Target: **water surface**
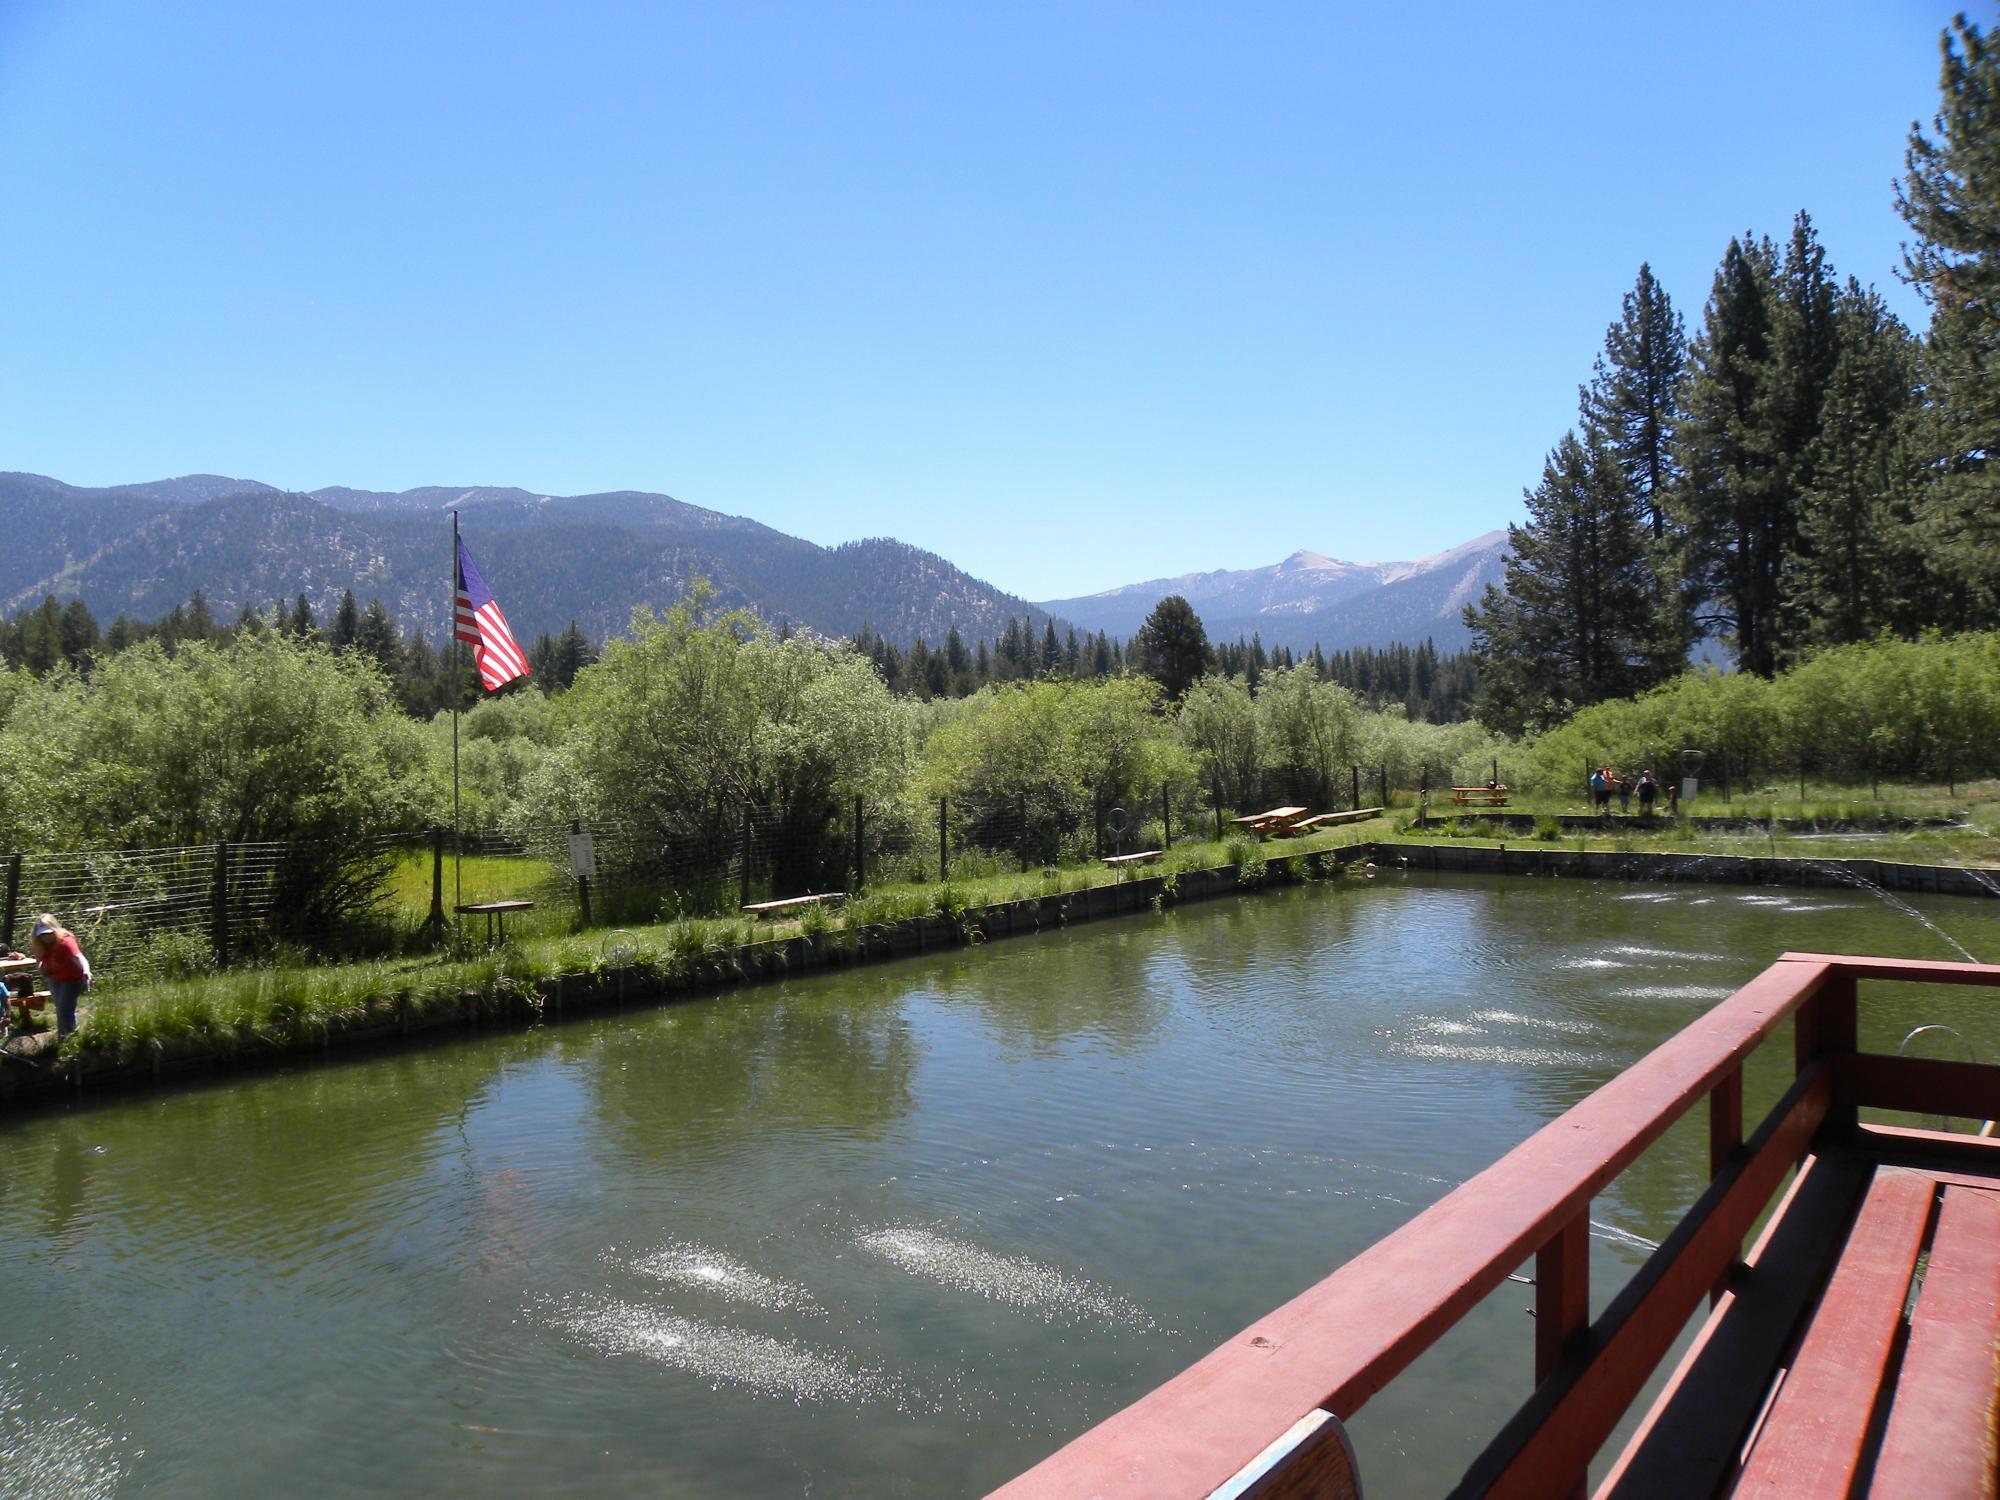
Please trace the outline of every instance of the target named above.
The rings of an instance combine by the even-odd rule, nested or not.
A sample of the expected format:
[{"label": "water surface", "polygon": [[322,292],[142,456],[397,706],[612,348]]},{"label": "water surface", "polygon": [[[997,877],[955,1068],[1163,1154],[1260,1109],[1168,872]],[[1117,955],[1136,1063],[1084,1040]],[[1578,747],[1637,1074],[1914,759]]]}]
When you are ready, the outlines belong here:
[{"label": "water surface", "polygon": [[[1939,935],[1863,892],[1769,892],[1384,874],[1374,881],[1289,889],[528,1033],[109,1102],[9,1124],[0,1164],[0,1259],[15,1279],[0,1332],[0,1495],[117,1493],[699,1496],[979,1494],[1141,1393],[1448,1191],[1790,948],[1949,956]],[[1530,1291],[1507,1286],[1353,1424],[1371,1495],[1436,1493],[1526,1390],[1531,1359]],[[1706,1136],[1675,1130],[1593,1208],[1596,1283],[1637,1264],[1700,1188]],[[2000,1055],[2000,1027],[1976,991],[1923,990],[1865,1012],[1865,1043],[1890,1048],[1920,1020],[1954,1024],[1984,1058]],[[2000,908],[1925,899],[1925,917],[1982,957],[2000,953]],[[1787,1043],[1750,1075],[1753,1112],[1783,1087]]]}]

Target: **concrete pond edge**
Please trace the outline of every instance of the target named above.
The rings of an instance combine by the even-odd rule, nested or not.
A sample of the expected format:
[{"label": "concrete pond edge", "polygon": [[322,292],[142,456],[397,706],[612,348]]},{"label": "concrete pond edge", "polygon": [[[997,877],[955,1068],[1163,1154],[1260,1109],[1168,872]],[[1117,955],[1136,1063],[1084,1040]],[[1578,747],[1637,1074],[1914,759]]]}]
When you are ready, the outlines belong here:
[{"label": "concrete pond edge", "polygon": [[794,935],[736,947],[668,977],[640,964],[558,976],[530,983],[503,980],[488,991],[464,990],[457,1005],[411,1015],[400,998],[393,1017],[331,1021],[315,1031],[254,1042],[231,1052],[203,1046],[156,1047],[150,1056],[114,1058],[86,1051],[40,1066],[18,1058],[0,1064],[0,1109],[19,1109],[147,1087],[369,1055],[385,1048],[427,1045],[498,1029],[525,1029],[637,1007],[708,998],[748,985],[966,946],[1339,874],[1355,863],[1413,871],[1559,878],[1832,888],[1872,885],[1888,891],[2000,898],[2000,872],[1887,861],[1474,846],[1386,840],[1308,851],[1271,853],[1260,863],[1127,878],[1078,890],[810,936]]}]

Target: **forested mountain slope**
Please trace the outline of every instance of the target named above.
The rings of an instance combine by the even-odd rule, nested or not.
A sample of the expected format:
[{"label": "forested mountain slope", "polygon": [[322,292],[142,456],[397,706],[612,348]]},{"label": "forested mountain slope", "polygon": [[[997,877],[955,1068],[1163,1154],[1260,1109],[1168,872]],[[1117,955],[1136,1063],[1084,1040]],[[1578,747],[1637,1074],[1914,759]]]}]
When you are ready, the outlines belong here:
[{"label": "forested mountain slope", "polygon": [[458,506],[469,546],[523,638],[576,623],[594,639],[623,630],[635,605],[666,606],[694,576],[710,579],[722,604],[750,606],[771,619],[846,637],[867,624],[892,641],[942,640],[954,624],[969,639],[998,636],[1009,616],[1043,623],[1044,613],[969,576],[942,558],[889,539],[868,539],[828,549],[759,524],[644,492],[541,497],[519,489],[431,487],[394,494],[335,488],[293,495],[253,481],[204,476],[87,490],[34,474],[0,473],[0,526],[17,541],[0,612],[12,612],[49,594],[80,597],[98,617],[156,618],[200,589],[217,617],[304,595],[323,619],[349,587],[361,599],[379,598],[404,623],[446,619],[450,560],[448,508]]}]

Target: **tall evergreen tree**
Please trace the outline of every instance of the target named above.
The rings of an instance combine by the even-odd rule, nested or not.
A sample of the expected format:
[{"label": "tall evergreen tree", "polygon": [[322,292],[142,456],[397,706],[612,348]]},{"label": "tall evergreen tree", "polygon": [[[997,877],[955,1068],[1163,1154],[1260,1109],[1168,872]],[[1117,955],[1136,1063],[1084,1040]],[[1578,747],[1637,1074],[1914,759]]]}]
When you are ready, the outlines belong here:
[{"label": "tall evergreen tree", "polygon": [[1590,384],[1582,394],[1584,423],[1609,449],[1634,494],[1639,497],[1654,541],[1663,540],[1665,528],[1664,498],[1676,475],[1672,442],[1679,415],[1679,390],[1687,359],[1683,322],[1646,262],[1641,265],[1634,288],[1623,297],[1620,320],[1610,326]]},{"label": "tall evergreen tree", "polygon": [[1135,668],[1158,681],[1169,701],[1178,701],[1211,666],[1211,655],[1204,625],[1183,595],[1168,595],[1155,606],[1131,642],[1130,661]]},{"label": "tall evergreen tree", "polygon": [[2000,597],[2000,47],[1961,13],[1941,38],[1940,106],[1929,137],[1913,125],[1908,142],[1905,177],[1897,184],[1897,206],[1917,238],[1904,252],[1904,275],[1931,308],[1932,319],[1922,358],[1927,407],[1918,442],[1931,473],[1918,505],[1923,540],[1942,576],[1956,586],[1961,623],[1989,622]]},{"label": "tall evergreen tree", "polygon": [[1906,432],[1914,406],[1916,346],[1908,333],[1875,292],[1850,279],[1836,309],[1838,356],[1831,372],[1808,465],[1813,483],[1801,496],[1800,547],[1788,593],[1787,639],[1794,649],[1859,642],[1887,629],[1909,634],[1926,622],[1925,598],[1910,509],[1915,479]]},{"label": "tall evergreen tree", "polygon": [[1651,683],[1655,614],[1653,576],[1648,557],[1646,523],[1613,452],[1602,443],[1587,443],[1571,432],[1549,456],[1541,485],[1527,493],[1527,526],[1510,526],[1504,592],[1489,585],[1479,606],[1467,606],[1464,618],[1474,632],[1481,681],[1478,717],[1491,727],[1513,733],[1557,719],[1571,709],[1632,692]]},{"label": "tall evergreen tree", "polygon": [[1675,444],[1682,477],[1672,492],[1672,513],[1684,532],[1685,572],[1700,607],[1699,622],[1732,637],[1741,666],[1767,676],[1777,663],[1776,632],[1784,567],[1791,550],[1791,525],[1780,518],[1785,506],[1783,480],[1769,430],[1776,253],[1769,241],[1746,237],[1730,241],[1706,305],[1703,330],[1690,347],[1688,377]]},{"label": "tall evergreen tree", "polygon": [[337,650],[353,649],[359,639],[360,627],[360,612],[352,589],[346,589],[337,608],[328,636],[330,644]]}]

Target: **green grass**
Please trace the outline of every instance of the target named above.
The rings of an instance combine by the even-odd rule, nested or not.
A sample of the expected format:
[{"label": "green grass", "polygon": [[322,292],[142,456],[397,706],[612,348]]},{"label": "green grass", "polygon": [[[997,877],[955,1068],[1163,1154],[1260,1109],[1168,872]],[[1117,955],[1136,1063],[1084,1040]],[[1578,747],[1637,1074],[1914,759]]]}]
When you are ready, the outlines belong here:
[{"label": "green grass", "polygon": [[[1475,845],[1548,839],[1544,819],[1532,835],[1500,833],[1475,817],[1415,831],[1406,815],[1344,826],[1298,840],[1256,841],[1243,834],[1176,845],[1156,864],[1115,875],[1096,862],[972,875],[962,867],[950,880],[872,885],[839,911],[811,907],[789,923],[692,917],[580,932],[509,926],[510,943],[493,953],[427,954],[340,964],[288,964],[91,993],[81,1030],[63,1047],[124,1059],[187,1053],[228,1056],[309,1046],[336,1028],[379,1024],[462,1008],[468,991],[481,1010],[518,1016],[539,1003],[533,986],[557,975],[593,974],[628,964],[665,985],[716,977],[744,945],[801,934],[838,945],[854,930],[939,912],[956,918],[984,906],[1058,895],[1144,876],[1174,877],[1191,870],[1238,864],[1247,882],[1260,878],[1269,860],[1384,839],[1450,836]],[[1970,827],[1912,829],[1837,841],[1817,841],[1758,831],[1710,833],[1662,818],[1652,834],[1626,826],[1562,839],[1565,848],[1627,850],[1664,847],[1683,852],[1877,858],[1918,863],[2000,865],[2000,800],[1968,808]],[[539,860],[484,857],[466,864],[466,899],[494,899],[530,891],[548,872]],[[398,866],[395,891],[400,910],[420,920],[429,907],[429,857],[420,855]],[[551,923],[568,923],[571,914],[552,911]]]},{"label": "green grass", "polygon": [[[546,861],[524,856],[471,855],[463,858],[460,873],[464,902],[471,903],[532,896],[556,871]],[[386,888],[390,909],[396,916],[420,923],[431,910],[433,871],[432,854],[420,850],[404,853],[392,867]],[[447,911],[454,905],[454,863],[447,849],[443,870],[443,898]]]},{"label": "green grass", "polygon": [[[1093,860],[1086,864],[870,887],[839,911],[809,907],[796,921],[757,922],[739,917],[683,918],[623,928],[568,932],[522,930],[510,923],[510,943],[491,953],[430,954],[321,965],[296,964],[220,973],[91,993],[82,1026],[63,1051],[83,1050],[120,1059],[191,1052],[225,1056],[307,1046],[337,1027],[368,1026],[460,1008],[468,991],[482,1009],[498,1012],[532,1005],[534,984],[563,974],[591,974],[628,964],[665,982],[691,979],[727,966],[741,946],[800,934],[840,944],[853,929],[938,913],[958,918],[977,908],[1113,884],[1120,878]],[[1267,855],[1304,854],[1389,835],[1387,818],[1298,839],[1258,844],[1244,836],[1179,845],[1136,874],[1166,876],[1233,863],[1260,873]],[[537,860],[485,857],[466,861],[466,899],[497,899],[531,890],[548,868]],[[429,909],[430,856],[420,853],[399,863],[392,890],[399,911],[419,922]]]}]

